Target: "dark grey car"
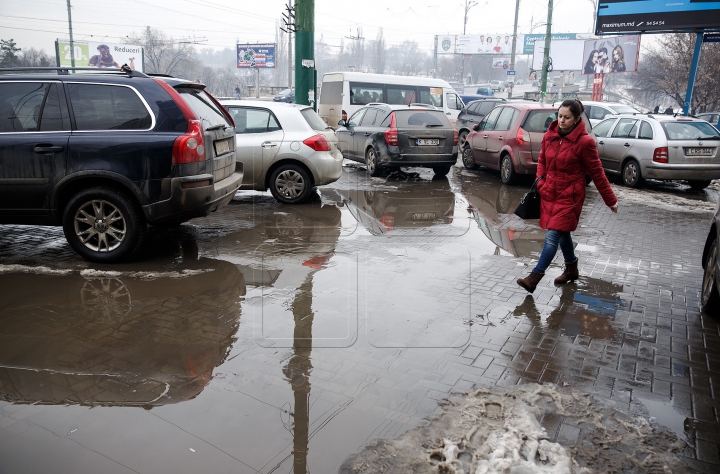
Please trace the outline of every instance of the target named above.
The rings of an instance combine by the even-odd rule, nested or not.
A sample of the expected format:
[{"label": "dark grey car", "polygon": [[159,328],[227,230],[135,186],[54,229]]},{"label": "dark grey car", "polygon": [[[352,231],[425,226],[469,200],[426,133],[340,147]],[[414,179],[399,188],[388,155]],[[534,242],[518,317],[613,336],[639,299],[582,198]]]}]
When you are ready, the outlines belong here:
[{"label": "dark grey car", "polygon": [[367,172],[372,176],[380,176],[385,168],[414,167],[423,167],[432,168],[437,176],[445,176],[456,161],[458,134],[442,111],[430,106],[412,104],[408,106],[375,103],[361,108],[346,121],[342,120],[337,124],[341,126],[336,131],[338,138],[338,146],[346,159],[367,163]]},{"label": "dark grey car", "polygon": [[720,260],[719,256],[720,236],[720,205],[719,203],[712,220],[710,230],[705,245],[702,258],[702,266],[704,271],[701,295],[701,305],[708,313],[716,315],[720,312]]}]

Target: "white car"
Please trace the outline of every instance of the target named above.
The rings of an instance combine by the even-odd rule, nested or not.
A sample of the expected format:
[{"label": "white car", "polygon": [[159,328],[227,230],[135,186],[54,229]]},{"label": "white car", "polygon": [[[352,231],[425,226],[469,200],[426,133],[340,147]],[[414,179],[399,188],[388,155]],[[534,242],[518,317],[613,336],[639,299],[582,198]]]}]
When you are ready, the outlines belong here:
[{"label": "white car", "polygon": [[630,106],[620,103],[589,101],[583,101],[582,103],[585,108],[585,111],[593,127],[610,115],[627,114],[640,114],[641,112]]},{"label": "white car", "polygon": [[314,187],[334,182],[341,176],[343,157],[337,146],[337,139],[333,130],[327,126],[310,106],[278,102],[241,100],[220,100],[221,104],[228,110],[235,123],[236,143],[236,160],[243,164],[244,176],[240,189],[265,191],[269,188],[274,198],[283,203],[294,204],[307,200]]}]

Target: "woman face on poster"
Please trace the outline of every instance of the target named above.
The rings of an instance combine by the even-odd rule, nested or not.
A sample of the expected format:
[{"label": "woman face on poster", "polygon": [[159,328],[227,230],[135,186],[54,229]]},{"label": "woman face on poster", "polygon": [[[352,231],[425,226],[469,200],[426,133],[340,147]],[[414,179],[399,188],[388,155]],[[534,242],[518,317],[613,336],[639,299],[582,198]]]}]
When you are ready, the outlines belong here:
[{"label": "woman face on poster", "polygon": [[612,70],[616,72],[624,72],[626,69],[624,58],[624,52],[622,47],[619,45],[613,49]]}]

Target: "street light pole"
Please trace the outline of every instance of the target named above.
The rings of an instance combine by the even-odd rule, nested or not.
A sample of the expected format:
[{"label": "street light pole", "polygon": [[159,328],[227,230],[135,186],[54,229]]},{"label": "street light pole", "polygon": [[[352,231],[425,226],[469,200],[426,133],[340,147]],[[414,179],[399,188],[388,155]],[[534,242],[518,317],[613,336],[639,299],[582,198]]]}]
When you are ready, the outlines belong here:
[{"label": "street light pole", "polygon": [[548,5],[547,27],[546,30],[545,45],[543,59],[541,82],[541,91],[540,98],[542,103],[545,102],[547,87],[547,81],[549,61],[549,56],[551,40],[552,20],[553,0],[549,0]]},{"label": "street light pole", "polygon": [[67,0],[68,19],[69,27],[70,54],[71,60],[71,65],[74,69],[75,65],[74,45],[72,29],[71,8],[71,4],[70,0]]},{"label": "street light pole", "polygon": [[[516,0],[515,18],[514,25],[511,56],[510,70],[515,71],[515,60],[517,41],[517,32],[520,0]],[[513,79],[510,83],[508,94],[508,99],[512,98],[513,91],[516,77],[513,77]]]},{"label": "street light pole", "polygon": [[[466,33],[466,27],[469,9],[470,9],[478,4],[476,0],[465,0],[464,18],[463,35],[467,34]],[[462,60],[461,73],[460,82],[464,84],[465,83],[464,74],[464,61],[466,55],[462,54]]]}]

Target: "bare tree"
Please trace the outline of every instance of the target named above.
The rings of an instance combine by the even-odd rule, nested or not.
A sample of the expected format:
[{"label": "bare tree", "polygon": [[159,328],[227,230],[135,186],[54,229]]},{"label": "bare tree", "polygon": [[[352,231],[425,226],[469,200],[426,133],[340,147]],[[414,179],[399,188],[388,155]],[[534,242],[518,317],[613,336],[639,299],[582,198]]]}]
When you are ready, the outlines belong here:
[{"label": "bare tree", "polygon": [[136,44],[144,47],[145,63],[145,71],[151,73],[157,73],[173,75],[184,75],[187,71],[192,69],[194,59],[194,53],[193,48],[190,44],[174,41],[172,37],[168,37],[161,31],[148,26],[140,35],[134,34],[129,37],[130,44]]},{"label": "bare tree", "polygon": [[385,66],[387,57],[386,45],[383,34],[383,29],[379,27],[377,36],[372,46],[373,55],[372,60],[372,66],[375,72],[379,74],[383,74],[385,70]]},{"label": "bare tree", "polygon": [[393,68],[396,74],[405,76],[418,75],[425,67],[425,63],[428,55],[421,51],[416,41],[406,40],[399,46],[389,48],[388,53],[388,58],[393,60]]},{"label": "bare tree", "polygon": [[[633,79],[633,93],[643,96],[658,102],[658,98],[671,98],[683,108],[689,79],[689,73],[695,45],[696,34],[671,34],[660,37],[656,45],[647,50]],[[702,47],[700,61],[696,77],[693,98],[690,108],[694,114],[707,110],[716,110],[720,104],[720,45],[713,43],[704,43]]]},{"label": "bare tree", "polygon": [[364,61],[364,49],[365,51],[364,39],[362,36],[362,27],[358,26],[357,31],[357,38],[352,40],[350,47],[350,56],[355,67],[357,71],[361,71]]}]

